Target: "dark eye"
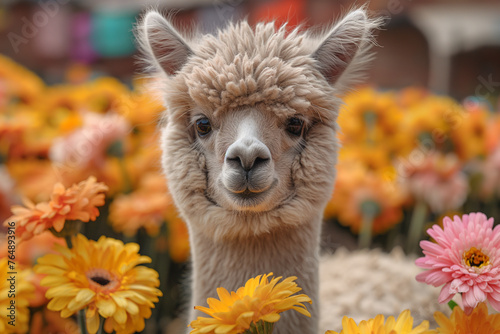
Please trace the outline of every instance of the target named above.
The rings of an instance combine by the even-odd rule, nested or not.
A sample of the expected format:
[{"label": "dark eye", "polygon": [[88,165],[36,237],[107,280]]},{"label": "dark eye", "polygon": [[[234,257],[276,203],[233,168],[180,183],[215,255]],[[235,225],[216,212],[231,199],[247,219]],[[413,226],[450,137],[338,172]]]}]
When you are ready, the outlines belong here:
[{"label": "dark eye", "polygon": [[302,134],[304,125],[304,121],[301,119],[296,117],[288,118],[286,130],[291,134],[296,136],[300,136]]},{"label": "dark eye", "polygon": [[197,132],[200,137],[203,137],[207,135],[211,132],[212,128],[210,122],[207,118],[202,118],[196,121],[196,128]]}]

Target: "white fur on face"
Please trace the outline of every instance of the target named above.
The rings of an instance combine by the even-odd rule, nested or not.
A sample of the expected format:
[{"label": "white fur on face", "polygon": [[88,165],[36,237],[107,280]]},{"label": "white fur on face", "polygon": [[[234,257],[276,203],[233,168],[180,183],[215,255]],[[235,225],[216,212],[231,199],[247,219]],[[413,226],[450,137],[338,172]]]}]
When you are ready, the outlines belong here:
[{"label": "white fur on face", "polygon": [[216,129],[209,136],[196,139],[198,145],[202,148],[207,164],[207,196],[217,204],[231,211],[245,211],[262,212],[271,210],[289,200],[294,193],[292,178],[292,164],[300,150],[301,137],[290,135],[285,129],[286,121],[275,116],[267,110],[249,109],[243,109],[238,111],[225,114],[214,122],[223,126]]},{"label": "white fur on face", "polygon": [[[373,31],[381,22],[367,17],[365,8],[361,8],[352,12],[331,29],[316,36],[296,29],[288,33],[285,27],[276,30],[274,23],[251,25],[244,21],[230,25],[216,35],[200,35],[185,39],[168,23],[155,14],[147,14],[139,31],[141,47],[148,58],[147,62],[157,70],[166,108],[164,127],[162,133],[163,165],[173,198],[182,216],[188,223],[191,233],[195,231],[215,240],[241,238],[263,234],[278,230],[306,225],[321,213],[331,194],[335,175],[334,167],[337,155],[336,120],[340,103],[339,94],[349,83],[359,79],[359,70],[364,68],[369,58]],[[302,114],[310,125],[303,139],[291,138],[284,129],[286,119]],[[196,138],[192,119],[200,114],[210,119],[214,130],[208,137]],[[259,157],[258,166],[251,173],[240,169],[237,164],[249,166],[256,162]],[[242,122],[249,125],[252,131],[239,126]],[[239,154],[231,157],[235,150]],[[246,116],[251,115],[251,122]]]}]

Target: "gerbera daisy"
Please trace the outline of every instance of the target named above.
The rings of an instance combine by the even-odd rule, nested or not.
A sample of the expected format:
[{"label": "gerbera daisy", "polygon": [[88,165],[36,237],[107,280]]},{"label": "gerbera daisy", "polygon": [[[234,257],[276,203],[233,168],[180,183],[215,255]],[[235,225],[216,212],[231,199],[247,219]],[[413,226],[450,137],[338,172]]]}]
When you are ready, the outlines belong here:
[{"label": "gerbera daisy", "polygon": [[[34,288],[27,278],[29,274],[29,270],[10,269],[8,258],[0,258],[0,308],[3,312],[0,312],[0,333],[24,333],[28,332],[29,314],[29,300],[33,294]],[[15,296],[12,295],[14,292]]]},{"label": "gerbera daisy", "polygon": [[366,204],[369,203],[377,209],[373,218],[371,231],[375,234],[379,234],[385,232],[401,221],[402,217],[402,207],[405,197],[399,186],[386,178],[381,172],[370,170],[356,161],[346,160],[339,163],[337,175],[337,181],[333,195],[327,207],[327,215],[336,214],[340,223],[345,226],[349,226],[352,232],[358,234],[363,228],[364,209]]},{"label": "gerbera daisy", "polygon": [[38,259],[38,264],[34,267],[35,272],[47,275],[40,283],[49,288],[45,296],[50,300],[47,307],[54,311],[60,311],[63,318],[67,318],[78,311],[86,308],[86,323],[88,331],[92,334],[96,333],[100,325],[100,316],[106,319],[104,323],[104,330],[110,334],[113,330],[118,334],[141,332],[144,328],[144,319],[151,317],[151,309],[162,294],[157,288],[159,284],[158,273],[153,269],[137,265],[151,262],[150,257],[138,255],[139,246],[134,243],[125,244],[118,240],[102,237],[97,241],[89,240],[80,234],[72,238],[73,248],[69,249],[59,245],[55,245],[60,254],[48,254]]},{"label": "gerbera daisy", "polygon": [[94,221],[99,214],[98,206],[102,206],[105,201],[105,197],[104,192],[108,189],[105,184],[97,182],[95,177],[89,177],[88,179],[66,189],[63,185],[59,183],[54,186],[50,201],[35,204],[28,200],[25,200],[24,206],[13,206],[11,209],[13,216],[9,217],[4,223],[4,225],[11,221],[16,221],[16,237],[21,240],[27,240],[39,234],[48,229],[52,229],[56,232],[61,232],[65,226],[66,221],[76,221],[83,222]]},{"label": "gerbera daisy", "polygon": [[390,92],[378,92],[372,88],[365,88],[347,95],[344,99],[345,103],[339,115],[338,122],[342,131],[340,137],[342,142],[357,143],[376,141],[388,136],[392,137],[396,135],[400,129],[401,121],[404,114],[396,102],[394,93]]},{"label": "gerbera daisy", "polygon": [[158,173],[150,173],[142,178],[140,188],[129,194],[121,194],[114,199],[110,206],[110,212],[109,219],[115,231],[122,232],[127,236],[132,236],[136,234],[138,229],[142,227],[146,230],[149,235],[154,236],[158,234],[161,226],[166,221],[166,215],[176,211],[169,196],[164,177]]},{"label": "gerbera daisy", "polygon": [[83,122],[83,126],[64,136],[55,139],[49,153],[50,159],[56,163],[72,168],[82,169],[91,166],[101,167],[104,165],[108,150],[112,144],[123,139],[130,132],[130,126],[123,116],[113,112],[102,114],[92,112],[88,112],[82,115]]},{"label": "gerbera daisy", "polygon": [[340,333],[333,331],[328,331],[324,334],[371,334],[375,333],[380,334],[424,334],[431,333],[429,330],[429,321],[424,321],[419,325],[413,329],[413,318],[411,315],[409,310],[404,310],[396,319],[392,316],[388,317],[386,322],[384,323],[385,317],[380,314],[373,319],[369,319],[368,321],[362,320],[358,326],[353,319],[346,316],[342,319],[342,330]]},{"label": "gerbera daisy", "polygon": [[59,183],[54,186],[53,192],[50,204],[53,214],[53,227],[57,232],[61,231],[66,220],[77,220],[83,222],[94,221],[99,215],[99,211],[96,207],[104,205],[105,199],[104,193],[109,189],[104,183],[97,182],[96,178],[92,176],[86,180],[74,185],[67,189]]},{"label": "gerbera daisy", "polygon": [[472,312],[470,315],[466,315],[460,307],[455,307],[450,317],[446,317],[443,313],[439,312],[435,313],[434,317],[439,326],[439,327],[431,333],[448,334],[500,334],[500,314],[488,314],[488,309],[485,303],[480,303]]},{"label": "gerbera daisy", "polygon": [[462,171],[463,167],[461,163],[454,154],[443,154],[434,150],[421,160],[414,163],[410,162],[401,164],[398,168],[401,172],[400,180],[402,187],[412,194],[415,199],[428,205],[433,212],[438,214],[458,209],[465,202],[469,189],[468,181],[466,176]]},{"label": "gerbera daisy", "polygon": [[236,292],[229,293],[225,288],[217,288],[219,299],[211,298],[206,299],[209,307],[196,306],[195,309],[199,310],[211,316],[211,318],[203,317],[199,317],[190,324],[193,329],[192,334],[202,333],[207,334],[223,333],[226,334],[236,334],[244,332],[257,324],[260,325],[264,322],[269,323],[276,323],[280,318],[279,313],[292,309],[297,311],[302,314],[310,317],[310,314],[302,303],[312,303],[311,299],[305,294],[293,295],[302,289],[294,282],[297,277],[289,277],[280,282],[282,277],[273,278],[269,281],[268,277],[274,275],[272,273],[265,275],[260,275],[247,281],[244,287],[239,288]]},{"label": "gerbera daisy", "polygon": [[455,216],[453,220],[446,216],[443,221],[443,228],[436,225],[426,231],[437,243],[423,240],[420,244],[425,255],[415,261],[417,265],[428,270],[416,276],[417,281],[426,283],[437,287],[444,284],[439,297],[439,303],[449,302],[456,293],[461,293],[465,311],[468,315],[481,302],[488,300],[496,311],[500,311],[500,226],[493,227],[493,218],[488,219],[483,213],[472,213],[461,217]]},{"label": "gerbera daisy", "polygon": [[123,194],[116,197],[110,206],[110,212],[109,219],[112,224],[114,230],[118,232],[122,232],[127,236],[134,236],[137,232],[139,228],[143,227],[149,235],[156,236],[165,220],[165,209],[172,205],[166,193],[152,193],[141,191],[137,191],[126,195]]}]

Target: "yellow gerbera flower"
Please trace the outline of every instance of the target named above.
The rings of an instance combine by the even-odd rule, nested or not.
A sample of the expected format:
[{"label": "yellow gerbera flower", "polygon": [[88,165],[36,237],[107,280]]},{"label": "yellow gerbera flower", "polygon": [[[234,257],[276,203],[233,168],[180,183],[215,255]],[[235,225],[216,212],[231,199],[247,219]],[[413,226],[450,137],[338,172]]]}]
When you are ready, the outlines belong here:
[{"label": "yellow gerbera flower", "polygon": [[339,333],[334,331],[328,331],[324,334],[374,334],[372,333],[381,334],[429,334],[434,332],[429,331],[429,321],[424,321],[419,325],[413,329],[413,318],[412,318],[409,310],[404,310],[396,319],[392,316],[388,317],[386,323],[383,315],[378,315],[373,319],[366,321],[361,321],[358,326],[355,321],[351,318],[344,316],[342,323],[343,330]]},{"label": "yellow gerbera flower", "polygon": [[160,284],[157,272],[153,269],[137,265],[151,262],[150,257],[138,255],[139,247],[136,243],[125,244],[118,240],[102,237],[97,241],[89,240],[80,234],[72,238],[73,248],[69,249],[59,245],[55,245],[60,254],[48,254],[38,259],[38,264],[34,267],[35,272],[48,275],[41,281],[42,286],[50,287],[45,295],[50,301],[47,308],[54,311],[60,311],[63,318],[68,317],[80,310],[86,308],[86,323],[88,331],[92,334],[96,333],[100,325],[100,316],[106,319],[104,325],[104,330],[110,334],[113,330],[118,334],[141,332],[144,328],[144,319],[151,317],[151,309],[162,294],[157,288]]},{"label": "yellow gerbera flower", "polygon": [[488,309],[485,303],[480,303],[472,312],[470,315],[466,315],[460,307],[455,307],[450,317],[446,317],[442,312],[436,312],[433,316],[440,327],[430,333],[443,334],[500,334],[500,314],[488,314]]},{"label": "yellow gerbera flower", "polygon": [[3,312],[0,312],[0,333],[24,333],[28,332],[29,314],[29,298],[31,298],[34,288],[32,284],[26,279],[30,272],[26,270],[20,270],[16,267],[10,267],[8,258],[2,258],[0,261],[0,308]]},{"label": "yellow gerbera flower", "polygon": [[207,298],[208,307],[196,306],[195,309],[199,310],[211,316],[211,318],[203,317],[199,317],[190,324],[193,329],[190,334],[202,333],[207,334],[235,334],[242,333],[249,329],[252,324],[256,324],[261,321],[269,323],[276,323],[280,318],[279,313],[292,309],[297,311],[302,314],[310,317],[310,314],[302,303],[312,303],[311,299],[305,294],[293,295],[302,289],[294,282],[297,277],[289,277],[278,283],[282,277],[267,279],[274,274],[272,273],[265,275],[260,275],[247,281],[244,287],[239,288],[236,292],[229,293],[225,288],[218,288],[217,292],[220,300],[213,298]]}]

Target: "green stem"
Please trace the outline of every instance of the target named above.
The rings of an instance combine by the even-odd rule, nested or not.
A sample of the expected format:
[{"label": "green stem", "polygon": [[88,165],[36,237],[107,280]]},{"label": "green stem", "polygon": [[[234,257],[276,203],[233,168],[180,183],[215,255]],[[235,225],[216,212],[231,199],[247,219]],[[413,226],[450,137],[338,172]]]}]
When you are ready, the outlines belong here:
[{"label": "green stem", "polygon": [[99,328],[97,332],[97,334],[102,334],[105,332],[103,331],[105,319],[100,315],[99,318],[100,316],[99,322],[100,320],[99,324]]},{"label": "green stem", "polygon": [[260,322],[254,323],[251,324],[249,329],[248,329],[242,334],[272,334],[274,327],[274,323],[272,323],[266,322],[261,320]]},{"label": "green stem", "polygon": [[417,248],[419,242],[422,236],[422,234],[427,215],[427,207],[425,203],[420,199],[416,204],[413,212],[410,224],[409,233],[407,243],[407,248],[406,250],[408,254],[415,252]]},{"label": "green stem", "polygon": [[359,238],[359,248],[369,248],[371,244],[372,238],[372,233],[374,220],[381,212],[381,208],[379,204],[373,200],[367,199],[361,203],[359,209],[362,215],[362,223]]},{"label": "green stem", "polygon": [[88,334],[86,327],[86,322],[85,311],[84,309],[80,309],[82,310],[78,311],[78,317],[77,315],[78,320],[78,324],[80,328],[81,334]]},{"label": "green stem", "polygon": [[119,163],[120,169],[122,173],[124,182],[124,187],[123,192],[126,194],[131,192],[132,190],[132,184],[126,168],[125,162],[123,157],[120,157],[119,159]]},{"label": "green stem", "polygon": [[67,242],[67,247],[71,249],[72,247],[73,249],[72,239],[71,241],[71,236],[65,236],[66,244]]},{"label": "green stem", "polygon": [[132,192],[132,183],[129,175],[127,171],[124,158],[125,154],[124,149],[124,144],[122,140],[117,140],[110,145],[107,150],[107,154],[118,158],[119,166],[123,179],[124,186],[122,192],[126,194]]},{"label": "green stem", "polygon": [[369,248],[371,244],[372,236],[372,231],[373,225],[374,215],[371,214],[367,214],[363,213],[362,220],[362,224],[360,232],[358,244],[360,248]]}]

